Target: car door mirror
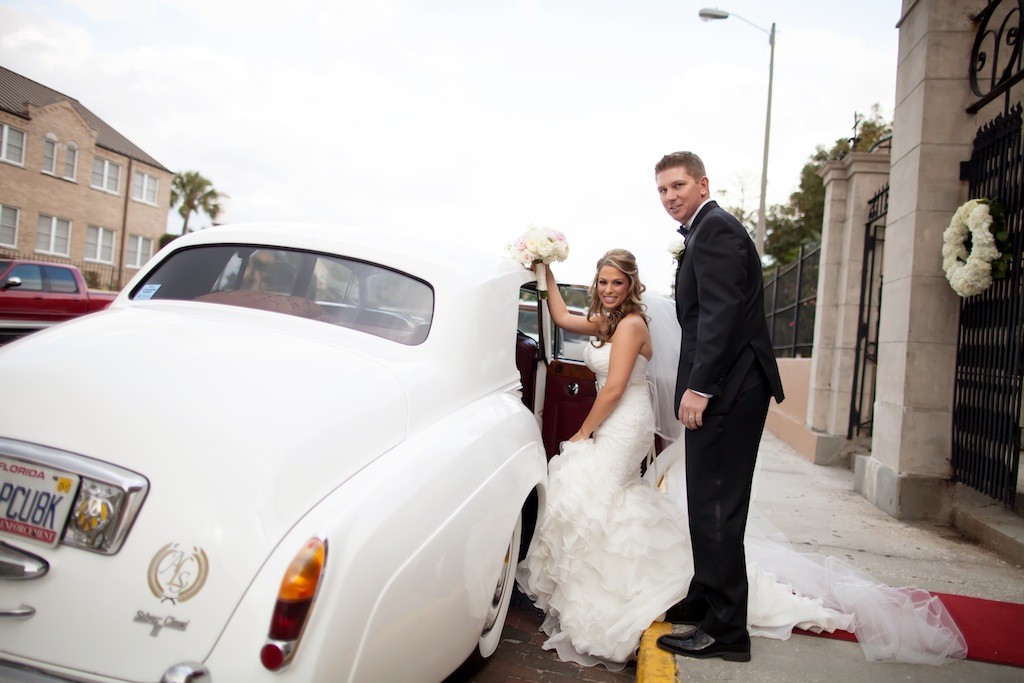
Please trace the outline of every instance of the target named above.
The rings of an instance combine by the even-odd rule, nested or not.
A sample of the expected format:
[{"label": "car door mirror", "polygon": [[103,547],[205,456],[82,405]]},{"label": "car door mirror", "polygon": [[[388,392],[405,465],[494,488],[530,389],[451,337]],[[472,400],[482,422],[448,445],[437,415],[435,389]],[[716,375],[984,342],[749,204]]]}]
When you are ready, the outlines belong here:
[{"label": "car door mirror", "polygon": [[20,277],[13,276],[15,277],[10,277],[7,281],[3,283],[2,289],[5,290],[12,288],[20,287],[22,285],[22,281]]}]

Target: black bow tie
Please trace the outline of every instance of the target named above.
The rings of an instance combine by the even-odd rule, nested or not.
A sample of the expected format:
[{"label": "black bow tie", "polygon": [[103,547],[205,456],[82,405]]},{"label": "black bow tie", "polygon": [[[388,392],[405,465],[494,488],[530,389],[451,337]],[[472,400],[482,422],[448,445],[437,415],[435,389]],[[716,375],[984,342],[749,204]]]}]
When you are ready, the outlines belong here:
[{"label": "black bow tie", "polygon": [[687,237],[690,230],[686,225],[680,225],[680,226],[677,231],[684,237],[684,239]]}]

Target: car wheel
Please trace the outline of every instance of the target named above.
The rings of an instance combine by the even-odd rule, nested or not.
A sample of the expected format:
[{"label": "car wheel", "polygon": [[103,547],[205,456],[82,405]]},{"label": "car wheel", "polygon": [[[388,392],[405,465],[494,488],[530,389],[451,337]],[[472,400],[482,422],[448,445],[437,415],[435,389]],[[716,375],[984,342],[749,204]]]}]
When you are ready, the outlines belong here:
[{"label": "car wheel", "polygon": [[515,585],[515,576],[522,538],[522,513],[518,517],[511,537],[509,541],[491,602],[488,609],[478,647],[479,653],[484,658],[491,656],[497,648],[500,641],[505,620]]}]

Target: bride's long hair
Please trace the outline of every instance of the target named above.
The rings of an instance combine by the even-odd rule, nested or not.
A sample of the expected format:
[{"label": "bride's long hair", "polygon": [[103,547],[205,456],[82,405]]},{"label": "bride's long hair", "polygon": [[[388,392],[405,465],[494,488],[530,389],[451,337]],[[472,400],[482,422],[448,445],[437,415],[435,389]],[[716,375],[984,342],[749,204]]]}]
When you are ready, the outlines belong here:
[{"label": "bride's long hair", "polygon": [[[646,288],[639,279],[638,267],[634,255],[626,249],[611,249],[598,260],[594,278],[589,290],[590,303],[587,318],[598,321],[599,327],[595,347],[599,347],[610,340],[621,320],[632,313],[639,313],[647,323],[649,319],[645,313],[646,307],[642,302],[641,297]],[[628,297],[616,309],[609,311],[602,306],[597,289],[600,272],[604,266],[611,266],[624,274],[629,282]]]}]

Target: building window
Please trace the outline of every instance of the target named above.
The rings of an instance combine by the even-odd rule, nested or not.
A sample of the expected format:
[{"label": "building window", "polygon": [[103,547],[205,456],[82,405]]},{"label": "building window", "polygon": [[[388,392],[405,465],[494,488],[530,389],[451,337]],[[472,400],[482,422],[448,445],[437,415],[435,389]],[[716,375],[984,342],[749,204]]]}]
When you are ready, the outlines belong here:
[{"label": "building window", "polygon": [[132,198],[152,205],[157,205],[158,179],[143,172],[139,171],[135,171],[133,181]]},{"label": "building window", "polygon": [[0,205],[0,245],[13,248],[17,248],[17,233],[19,214],[19,210],[12,207]]},{"label": "building window", "polygon": [[43,140],[43,156],[42,169],[43,173],[54,174],[56,170],[57,144],[56,137],[49,133]]},{"label": "building window", "polygon": [[94,261],[106,263],[112,263],[114,246],[115,233],[111,230],[102,227],[92,226],[88,226],[87,233],[85,259],[88,261]]},{"label": "building window", "polygon": [[70,235],[71,225],[70,220],[41,214],[37,226],[36,252],[64,256],[69,256]]},{"label": "building window", "polygon": [[114,194],[118,193],[120,173],[120,165],[99,157],[94,157],[92,172],[91,186],[96,189],[103,190]]},{"label": "building window", "polygon": [[153,243],[152,239],[137,235],[131,235],[128,239],[128,251],[126,263],[126,267],[136,269],[141,268],[152,257],[153,249]]},{"label": "building window", "polygon": [[64,170],[63,174],[66,179],[75,181],[77,173],[77,162],[78,152],[77,145],[73,142],[68,144],[66,148]]},{"label": "building window", "polygon": [[11,127],[5,124],[0,124],[0,160],[19,165],[24,165],[24,154],[26,134],[22,131]]}]

